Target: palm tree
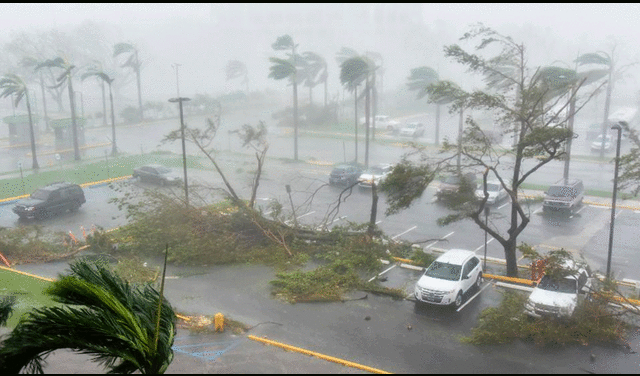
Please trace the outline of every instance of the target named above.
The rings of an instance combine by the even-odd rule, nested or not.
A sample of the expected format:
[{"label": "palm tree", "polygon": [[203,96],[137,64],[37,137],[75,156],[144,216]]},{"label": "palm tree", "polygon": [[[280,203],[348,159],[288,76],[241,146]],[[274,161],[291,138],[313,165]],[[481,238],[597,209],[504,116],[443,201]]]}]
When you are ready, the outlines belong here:
[{"label": "palm tree", "polygon": [[[358,164],[358,128],[357,105],[358,98],[357,91],[357,86],[363,81],[367,80],[367,92],[369,88],[368,84],[369,64],[365,59],[359,56],[357,56],[344,60],[341,64],[340,81],[348,90],[354,92],[355,114],[355,163]],[[367,135],[369,130],[367,125]]]},{"label": "palm tree", "polygon": [[44,359],[51,352],[60,349],[71,349],[76,352],[90,355],[109,369],[109,373],[132,373],[136,371],[147,374],[164,373],[173,359],[172,346],[176,332],[176,317],[170,304],[162,295],[163,283],[159,293],[151,284],[139,285],[130,284],[100,263],[92,263],[82,260],[70,265],[71,273],[60,277],[46,291],[57,302],[64,305],[38,308],[26,314],[0,348],[0,374],[16,374],[23,370],[41,373]]},{"label": "palm tree", "polygon": [[[373,96],[372,107],[372,127],[373,131],[371,134],[371,139],[375,141],[375,131],[376,127],[375,122],[376,115],[378,114],[379,95],[382,91],[382,84],[384,72],[384,60],[381,54],[377,52],[371,51],[366,51],[365,56],[370,59],[373,63],[373,68],[371,92]],[[377,77],[380,76],[380,90],[378,90]],[[379,61],[379,65],[375,63]]]},{"label": "palm tree", "polygon": [[120,66],[123,67],[129,67],[135,72],[136,76],[137,89],[138,93],[139,110],[139,114],[140,120],[144,120],[142,103],[141,94],[140,71],[141,63],[138,57],[138,50],[133,44],[127,43],[117,43],[114,47],[113,57],[116,57],[121,54],[126,53],[130,53],[125,63]]},{"label": "palm tree", "polygon": [[[49,119],[47,109],[45,90],[45,86],[43,74],[42,70],[39,74],[39,82],[41,90],[42,99],[43,105],[44,118],[45,122],[46,130],[49,131],[51,130],[49,123]],[[33,68],[42,62],[32,57],[26,57],[22,59],[21,64],[24,67],[29,67]]]},{"label": "palm tree", "polygon": [[58,68],[64,71],[57,79],[58,84],[53,87],[60,87],[67,83],[68,87],[68,91],[69,95],[71,112],[74,153],[74,157],[76,161],[81,160],[80,155],[78,141],[75,105],[75,98],[72,83],[72,71],[75,67],[75,65],[71,65],[67,60],[57,56],[55,59],[49,59],[37,65],[34,69],[37,71],[45,67],[50,68]]},{"label": "palm tree", "polygon": [[248,95],[249,89],[248,71],[245,64],[238,60],[230,60],[227,64],[225,68],[226,77],[226,81],[240,77],[244,77],[241,83],[246,85],[246,91]]},{"label": "palm tree", "polygon": [[2,91],[0,94],[0,98],[4,98],[15,95],[14,101],[14,107],[17,107],[23,97],[26,99],[26,103],[28,115],[32,158],[32,170],[38,170],[39,168],[36,155],[36,145],[33,121],[32,117],[30,100],[28,88],[24,81],[18,76],[14,74],[8,73],[0,80],[0,88]]},{"label": "palm tree", "polygon": [[0,326],[5,326],[8,320],[13,313],[13,309],[16,302],[16,298],[13,294],[9,296],[5,296],[0,299]]},{"label": "palm tree", "polygon": [[293,86],[293,109],[294,131],[294,160],[298,162],[298,110],[297,87],[298,81],[297,68],[298,64],[295,50],[297,46],[290,35],[284,35],[277,38],[276,42],[271,45],[274,50],[291,50],[290,57],[288,60],[272,57],[269,59],[274,65],[270,67],[270,72],[268,77],[278,80],[288,78],[291,82]]},{"label": "palm tree", "polygon": [[[109,95],[111,114],[112,136],[112,156],[116,156],[117,152],[116,140],[115,121],[113,100],[112,89],[111,85],[115,78],[110,78],[107,74],[102,71],[92,69],[82,75],[81,78],[83,81],[89,77],[95,77],[99,79],[102,84],[107,83],[109,90]],[[104,117],[106,118],[106,113]]]},{"label": "palm tree", "polygon": [[327,70],[327,64],[324,58],[318,54],[309,51],[302,54],[303,58],[306,63],[304,72],[305,80],[305,86],[309,87],[309,91],[310,105],[312,105],[312,91],[315,86],[320,83],[324,83],[324,105],[326,108],[327,102],[327,79],[328,75]]},{"label": "palm tree", "polygon": [[[439,74],[433,69],[426,66],[422,66],[417,68],[412,69],[410,75],[407,79],[408,80],[407,85],[410,91],[417,91],[417,99],[422,99],[427,93],[427,89],[428,85],[435,83],[439,80]],[[435,121],[435,145],[439,146],[440,117],[440,106],[443,104],[448,103],[450,98],[441,98],[441,101],[435,102],[436,106]]]}]

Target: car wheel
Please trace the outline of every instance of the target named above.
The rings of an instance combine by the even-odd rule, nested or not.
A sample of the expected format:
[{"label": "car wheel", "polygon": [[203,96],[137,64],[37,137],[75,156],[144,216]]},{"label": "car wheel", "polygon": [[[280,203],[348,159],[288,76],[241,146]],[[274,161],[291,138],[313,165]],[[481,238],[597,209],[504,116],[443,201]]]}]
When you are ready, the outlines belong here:
[{"label": "car wheel", "polygon": [[463,295],[461,290],[456,297],[456,298],[454,302],[454,306],[455,308],[459,308],[462,305]]},{"label": "car wheel", "polygon": [[482,282],[483,276],[482,278],[482,273],[479,273],[476,281],[475,286],[479,289],[480,289]]},{"label": "car wheel", "polygon": [[79,209],[80,205],[76,203],[73,203],[69,210],[71,212],[75,212]]}]

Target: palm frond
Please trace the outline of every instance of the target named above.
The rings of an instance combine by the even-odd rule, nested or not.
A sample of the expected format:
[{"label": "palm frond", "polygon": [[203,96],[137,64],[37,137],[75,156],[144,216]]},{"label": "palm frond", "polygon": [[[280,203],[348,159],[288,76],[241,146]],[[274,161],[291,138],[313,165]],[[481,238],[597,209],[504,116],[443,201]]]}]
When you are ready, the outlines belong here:
[{"label": "palm frond", "polygon": [[290,35],[286,34],[278,37],[276,41],[272,44],[272,48],[275,50],[280,50],[291,49],[294,47],[294,43],[292,38]]},{"label": "palm frond", "polygon": [[296,73],[296,69],[294,65],[288,60],[272,57],[269,60],[273,65],[269,67],[270,71],[268,77],[278,80],[289,78],[293,77]]},{"label": "palm frond", "polygon": [[342,84],[347,86],[350,89],[352,89],[366,79],[366,76],[369,74],[370,70],[369,64],[361,57],[357,56],[346,60],[341,64],[340,80]]},{"label": "palm frond", "polygon": [[135,51],[135,47],[131,44],[127,43],[118,43],[114,45],[114,50],[113,57],[115,57],[123,53]]},{"label": "palm frond", "polygon": [[611,65],[611,61],[609,57],[604,55],[601,53],[587,53],[579,56],[575,61],[578,65],[595,64],[599,64],[609,66]]}]

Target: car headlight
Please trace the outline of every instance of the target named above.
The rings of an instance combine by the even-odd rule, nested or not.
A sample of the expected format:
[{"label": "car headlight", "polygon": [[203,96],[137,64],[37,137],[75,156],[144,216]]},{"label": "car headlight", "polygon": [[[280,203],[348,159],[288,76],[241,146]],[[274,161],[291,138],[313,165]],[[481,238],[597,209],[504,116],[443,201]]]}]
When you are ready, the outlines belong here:
[{"label": "car headlight", "polygon": [[31,211],[35,210],[35,207],[31,206],[32,207],[26,207],[25,210],[27,211]]},{"label": "car headlight", "polygon": [[527,301],[524,306],[525,308],[526,309],[531,311],[535,309],[535,304],[531,302]]}]

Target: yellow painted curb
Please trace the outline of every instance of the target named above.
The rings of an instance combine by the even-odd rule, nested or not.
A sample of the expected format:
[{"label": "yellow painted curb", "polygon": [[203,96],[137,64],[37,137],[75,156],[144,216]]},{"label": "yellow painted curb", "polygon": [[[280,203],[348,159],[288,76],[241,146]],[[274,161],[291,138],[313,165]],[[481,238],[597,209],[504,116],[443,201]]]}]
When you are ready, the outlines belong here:
[{"label": "yellow painted curb", "polygon": [[84,188],[84,187],[91,186],[99,184],[111,182],[121,180],[127,179],[132,177],[132,175],[127,175],[125,176],[117,177],[103,180],[94,182],[85,183],[79,184],[80,186]]},{"label": "yellow painted curb", "polygon": [[54,280],[54,279],[43,277],[25,272],[24,272],[10,268],[4,267],[5,266],[0,266],[0,269],[13,272],[27,276],[46,281],[51,282],[55,281]]},{"label": "yellow painted curb", "polygon": [[406,263],[412,264],[415,261],[413,260],[407,259],[395,257],[392,257],[394,260]]},{"label": "yellow painted curb", "polygon": [[23,195],[9,198],[2,199],[1,198],[0,203],[3,202],[10,201],[18,199],[25,198],[31,196],[28,194]]},{"label": "yellow painted curb", "polygon": [[276,346],[282,348],[286,350],[297,352],[308,355],[318,357],[318,358],[347,366],[360,369],[368,372],[380,374],[392,374],[389,372],[385,371],[341,359],[325,355],[319,353],[296,347],[274,341],[264,338],[257,337],[252,335],[248,335],[247,338],[260,342],[267,344]]},{"label": "yellow painted curb", "polygon": [[483,274],[483,277],[486,278],[499,280],[507,282],[515,283],[524,284],[532,286],[534,285],[534,282],[528,279],[509,277],[504,276],[487,274]]}]

